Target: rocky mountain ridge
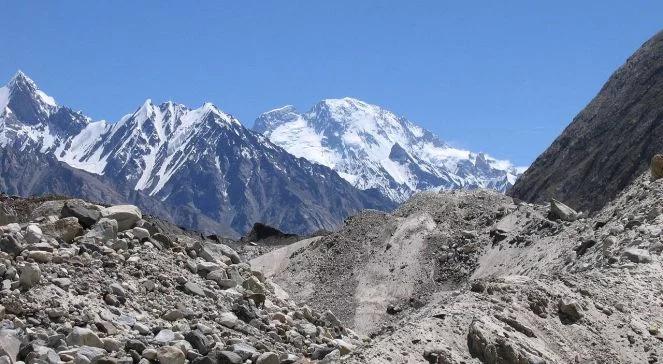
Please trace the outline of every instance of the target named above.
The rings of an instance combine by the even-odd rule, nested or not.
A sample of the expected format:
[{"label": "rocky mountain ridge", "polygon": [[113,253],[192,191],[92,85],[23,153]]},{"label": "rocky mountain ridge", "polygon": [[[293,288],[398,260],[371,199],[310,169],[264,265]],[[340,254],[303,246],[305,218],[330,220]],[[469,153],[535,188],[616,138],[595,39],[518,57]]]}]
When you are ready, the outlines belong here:
[{"label": "rocky mountain ridge", "polygon": [[497,160],[483,153],[475,153],[451,147],[427,130],[381,107],[348,97],[341,99],[329,99],[321,101],[305,113],[300,113],[292,106],[287,106],[264,113],[255,121],[254,129],[268,137],[272,141],[294,155],[332,168],[356,187],[362,189],[375,188],[394,201],[401,203],[417,191],[434,190],[489,188],[504,192],[510,188],[523,170],[506,161]]},{"label": "rocky mountain ridge", "polygon": [[[43,159],[54,157],[72,167],[96,176],[88,179],[98,181],[91,186],[76,186],[47,192],[90,198],[94,196],[71,193],[101,185],[103,190],[113,190],[112,195],[122,196],[124,201],[139,204],[152,213],[161,212],[163,216],[183,226],[237,237],[248,230],[255,222],[263,222],[290,232],[303,233],[336,227],[346,216],[365,208],[390,209],[394,204],[372,191],[358,191],[328,168],[291,155],[262,136],[245,128],[233,117],[208,102],[196,110],[171,102],[155,105],[149,100],[116,123],[94,121],[80,113],[59,105],[20,71],[0,92],[0,146],[7,153],[36,153]],[[20,174],[3,175],[8,193],[20,193],[13,178],[18,178]],[[33,170],[26,174],[33,175],[41,171]]]},{"label": "rocky mountain ridge", "polygon": [[648,168],[650,158],[655,154],[663,152],[663,128],[661,108],[663,101],[663,32],[659,32],[646,42],[608,80],[594,99],[573,120],[562,133],[534,162],[508,193],[513,196],[531,202],[540,202],[555,198],[565,201],[572,207],[591,212],[597,211]]}]

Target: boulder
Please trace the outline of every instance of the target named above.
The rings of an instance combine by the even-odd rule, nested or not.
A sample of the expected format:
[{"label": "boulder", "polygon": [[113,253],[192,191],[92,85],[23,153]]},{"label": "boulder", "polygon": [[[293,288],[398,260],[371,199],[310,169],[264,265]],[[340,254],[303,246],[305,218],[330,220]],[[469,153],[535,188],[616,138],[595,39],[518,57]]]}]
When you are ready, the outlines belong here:
[{"label": "boulder", "polygon": [[157,359],[160,364],[185,364],[185,356],[183,352],[179,349],[173,346],[164,346],[157,349]]},{"label": "boulder", "polygon": [[254,293],[261,293],[265,294],[266,290],[264,286],[255,276],[251,276],[251,277],[243,281],[242,286],[245,289]]},{"label": "boulder", "polygon": [[150,234],[148,230],[140,227],[134,227],[131,231],[135,238],[141,241],[148,239],[150,236]]},{"label": "boulder", "polygon": [[168,311],[161,317],[165,320],[168,321],[176,321],[183,318],[184,316],[182,312],[177,309],[173,309]]},{"label": "boulder", "polygon": [[101,212],[102,217],[110,219],[116,220],[117,222],[118,231],[124,231],[132,228],[138,221],[142,219],[142,214],[139,208],[134,205],[117,205],[102,209]]},{"label": "boulder", "polygon": [[161,344],[167,344],[175,340],[175,334],[172,330],[168,329],[163,329],[159,331],[159,333],[154,337],[154,341]]},{"label": "boulder", "polygon": [[219,350],[221,351],[217,351],[210,353],[209,357],[213,358],[213,361],[218,364],[239,364],[243,363],[242,357],[239,355],[231,351]]},{"label": "boulder", "polygon": [[33,260],[38,263],[47,263],[52,261],[53,257],[53,253],[52,252],[37,250],[33,250],[35,251],[30,251],[28,254],[28,258]]},{"label": "boulder", "polygon": [[[541,353],[530,346],[528,342],[517,340],[518,338],[500,331],[500,327],[492,324],[483,322],[476,318],[471,324],[467,337],[467,346],[472,357],[478,359],[483,363],[512,363],[516,364],[525,363],[545,363],[550,361],[532,353]],[[437,356],[436,361],[438,360],[442,357]]]},{"label": "boulder", "polygon": [[43,235],[41,228],[36,224],[31,224],[26,227],[26,230],[24,235],[25,241],[29,244],[36,244],[40,242]]},{"label": "boulder", "polygon": [[101,339],[91,330],[86,328],[80,327],[75,327],[72,331],[66,338],[67,344],[77,346],[88,346],[98,348],[103,348],[104,345]]},{"label": "boulder", "polygon": [[637,263],[652,263],[652,258],[648,250],[643,249],[633,248],[627,248],[623,253],[624,257],[632,262]]},{"label": "boulder", "polygon": [[256,364],[280,364],[280,360],[279,357],[276,353],[272,352],[265,352],[260,355],[256,361]]},{"label": "boulder", "polygon": [[41,271],[38,264],[34,263],[29,263],[24,266],[20,273],[19,280],[20,285],[26,289],[28,289],[32,287],[41,281]]},{"label": "boulder", "polygon": [[259,352],[252,346],[246,343],[237,343],[230,346],[230,350],[241,357],[243,361],[249,359]]},{"label": "boulder", "polygon": [[67,243],[71,243],[75,237],[82,233],[83,229],[77,218],[73,217],[66,217],[53,222],[45,223],[41,224],[41,229],[44,234],[60,239]]},{"label": "boulder", "polygon": [[76,355],[76,359],[73,364],[84,363],[96,363],[96,361],[102,358],[106,355],[106,350],[102,348],[98,347],[86,346],[82,346],[77,350]]},{"label": "boulder", "polygon": [[583,316],[583,310],[578,302],[569,298],[563,297],[558,300],[558,308],[560,319],[564,322],[573,323],[579,321]]},{"label": "boulder", "polygon": [[48,201],[44,202],[36,208],[31,212],[31,219],[33,220],[50,216],[55,216],[59,218],[61,215],[62,210],[64,206],[65,202],[64,200],[54,200],[52,201]]},{"label": "boulder", "polygon": [[58,353],[54,350],[43,345],[34,345],[31,352],[27,353],[24,360],[26,364],[33,364],[41,363],[54,364],[58,364],[61,362]]},{"label": "boulder", "polygon": [[80,224],[85,228],[89,228],[95,224],[101,217],[101,209],[97,206],[78,199],[73,199],[65,202],[61,212],[62,217],[73,217],[77,219]]},{"label": "boulder", "polygon": [[21,342],[20,338],[15,330],[4,329],[0,329],[0,355],[7,355],[14,364],[17,359],[18,354],[20,350]]},{"label": "boulder", "polygon": [[103,241],[107,241],[111,240],[116,239],[118,230],[118,224],[115,220],[107,218],[101,218],[85,235],[85,237],[89,237]]},{"label": "boulder", "polygon": [[202,288],[197,284],[193,282],[186,282],[184,286],[184,289],[186,293],[193,295],[202,296],[203,298],[205,294]]},{"label": "boulder", "polygon": [[580,214],[568,206],[559,201],[555,199],[551,199],[550,204],[550,209],[549,213],[551,217],[555,219],[559,219],[565,221],[575,221],[580,215]]},{"label": "boulder", "polygon": [[224,261],[223,257],[229,257],[233,264],[237,264],[241,262],[241,260],[237,252],[225,244],[209,242],[195,242],[194,248],[200,257],[210,262],[223,263]]},{"label": "boulder", "polygon": [[16,256],[20,254],[23,249],[23,246],[15,236],[11,234],[5,234],[0,237],[0,251],[8,254],[11,256]]},{"label": "boulder", "polygon": [[651,177],[652,180],[656,180],[662,178],[663,178],[663,154],[657,154],[652,157],[650,165],[650,169]]},{"label": "boulder", "polygon": [[220,313],[216,320],[218,323],[224,326],[229,328],[233,328],[238,325],[239,321],[238,317],[233,313],[231,312],[224,312]]},{"label": "boulder", "polygon": [[209,348],[210,344],[204,334],[199,330],[194,330],[186,333],[185,336],[185,340],[189,342],[193,348],[197,350],[200,354],[205,355],[209,352]]}]

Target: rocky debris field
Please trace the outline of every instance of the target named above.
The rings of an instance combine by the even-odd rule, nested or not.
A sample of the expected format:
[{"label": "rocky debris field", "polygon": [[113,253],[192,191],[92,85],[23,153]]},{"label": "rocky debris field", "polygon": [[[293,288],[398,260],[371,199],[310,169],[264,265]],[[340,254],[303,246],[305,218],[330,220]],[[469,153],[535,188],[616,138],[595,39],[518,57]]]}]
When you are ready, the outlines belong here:
[{"label": "rocky debris field", "polygon": [[159,363],[164,364],[251,363],[264,364],[328,362],[347,355],[363,342],[363,338],[342,325],[332,312],[294,304],[279,286],[256,271],[234,250],[216,237],[206,238],[144,215],[133,205],[99,206],[80,200],[23,199],[4,195],[0,201],[0,363]]},{"label": "rocky debris field", "polygon": [[[255,260],[258,267],[298,299],[316,308],[331,308],[343,323],[372,338],[342,361],[353,363],[657,363],[663,361],[663,269],[661,262],[663,247],[663,180],[651,181],[648,173],[639,178],[596,215],[588,217],[555,200],[547,205],[530,204],[488,191],[461,191],[417,194],[392,214],[366,212],[351,218],[341,230],[289,250],[285,260],[277,250]],[[276,271],[262,268],[273,257],[283,265]]]}]

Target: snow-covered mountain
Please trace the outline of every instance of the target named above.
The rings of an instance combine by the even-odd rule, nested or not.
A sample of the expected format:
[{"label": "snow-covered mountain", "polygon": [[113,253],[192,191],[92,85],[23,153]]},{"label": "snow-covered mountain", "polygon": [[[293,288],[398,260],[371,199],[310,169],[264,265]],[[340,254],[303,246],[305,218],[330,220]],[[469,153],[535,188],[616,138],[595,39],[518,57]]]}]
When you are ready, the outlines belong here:
[{"label": "snow-covered mountain", "polygon": [[504,191],[514,184],[517,177],[524,169],[513,166],[510,162],[495,159],[483,153],[476,153],[451,147],[428,131],[386,109],[351,98],[322,100],[306,113],[300,113],[292,106],[285,106],[262,114],[254,123],[254,130],[261,133],[277,144],[296,156],[333,168],[345,179],[360,189],[376,188],[393,201],[402,202],[417,191],[432,189],[487,188]]},{"label": "snow-covered mountain", "polygon": [[291,232],[303,233],[323,228],[333,228],[350,214],[364,208],[389,209],[393,204],[374,191],[360,191],[326,167],[292,155],[269,141],[266,137],[243,127],[238,120],[208,102],[196,110],[169,101],[155,106],[150,99],[117,122],[94,121],[80,113],[59,105],[24,74],[20,72],[4,87],[0,88],[0,147],[18,151],[50,155],[72,167],[97,176],[131,202],[136,199],[152,206],[165,206],[169,217],[184,226],[236,236],[248,230],[254,222],[263,222]]}]

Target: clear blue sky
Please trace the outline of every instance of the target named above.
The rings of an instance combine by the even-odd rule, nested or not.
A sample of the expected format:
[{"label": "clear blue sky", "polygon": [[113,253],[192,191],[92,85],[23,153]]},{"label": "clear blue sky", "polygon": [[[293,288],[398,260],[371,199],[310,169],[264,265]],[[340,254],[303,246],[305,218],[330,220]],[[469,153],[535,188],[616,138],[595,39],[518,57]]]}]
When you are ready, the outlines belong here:
[{"label": "clear blue sky", "polygon": [[146,97],[159,102],[171,99],[195,107],[209,100],[250,126],[259,113],[288,103],[305,110],[320,99],[351,96],[386,107],[423,125],[454,145],[480,151],[521,164],[531,163],[597,92],[608,77],[636,49],[663,26],[663,2],[659,1],[393,1],[87,1],[21,1],[4,1],[0,10],[0,79],[7,80],[21,68],[60,103],[82,111],[94,118],[114,121],[138,107]]}]

